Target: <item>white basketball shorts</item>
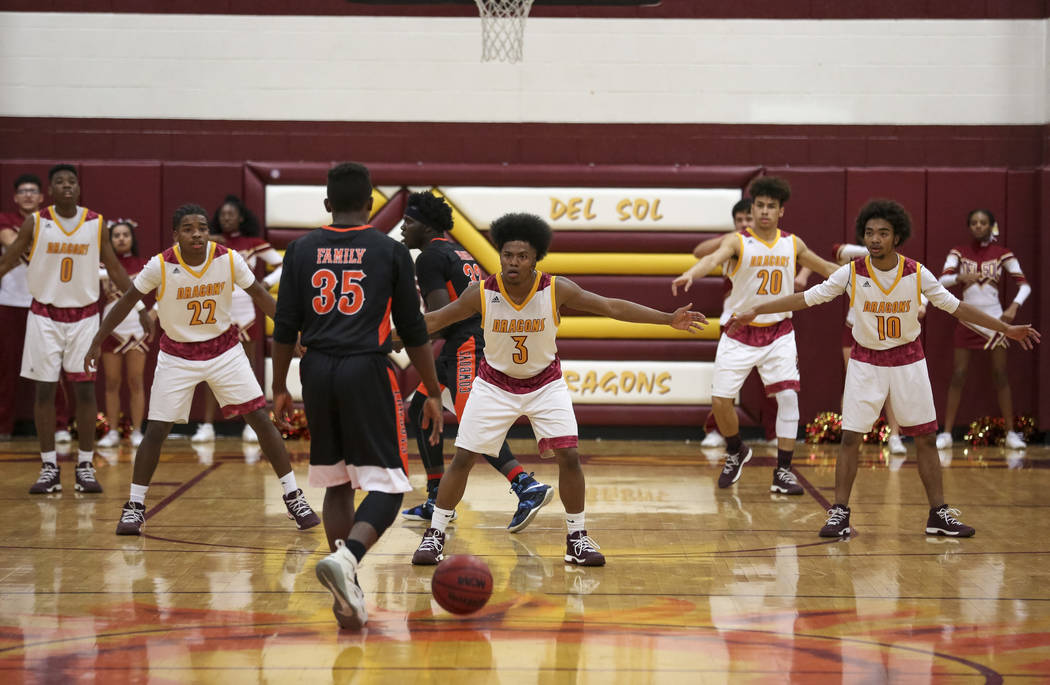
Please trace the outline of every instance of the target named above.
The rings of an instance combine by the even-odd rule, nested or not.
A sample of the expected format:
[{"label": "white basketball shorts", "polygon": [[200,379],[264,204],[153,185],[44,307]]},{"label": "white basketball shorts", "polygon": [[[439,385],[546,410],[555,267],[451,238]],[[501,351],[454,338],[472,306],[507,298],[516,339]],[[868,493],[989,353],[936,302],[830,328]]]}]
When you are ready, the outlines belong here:
[{"label": "white basketball shorts", "polygon": [[497,455],[509,430],[519,416],[527,416],[537,441],[554,447],[575,447],[578,434],[577,424],[568,388],[563,379],[559,378],[530,393],[518,394],[503,390],[476,376],[464,408],[455,445],[472,452],[488,455]]},{"label": "white basketball shorts", "polygon": [[759,347],[747,345],[725,335],[720,338],[716,353],[712,381],[712,395],[716,397],[735,398],[753,368],[757,368],[767,393],[771,395],[786,389],[798,389],[800,378],[797,361],[797,353],[794,331],[774,339],[769,345]]},{"label": "white basketball shorts", "polygon": [[98,314],[73,322],[60,322],[29,311],[27,317],[26,330],[22,357],[21,376],[35,381],[58,382],[63,370],[73,382],[94,381],[97,376],[94,372],[84,373],[84,360],[99,326]]},{"label": "white basketball shorts", "polygon": [[884,403],[888,397],[902,434],[913,436],[936,432],[937,427],[934,400],[925,358],[902,366],[878,366],[851,358],[848,362],[843,400],[842,429],[864,434],[869,432],[881,413]]},{"label": "white basketball shorts", "polygon": [[148,420],[165,422],[186,423],[188,419],[195,387],[201,382],[208,382],[226,418],[245,413],[265,406],[265,400],[261,389],[242,346],[238,344],[215,358],[200,360],[190,360],[159,351],[151,393]]}]

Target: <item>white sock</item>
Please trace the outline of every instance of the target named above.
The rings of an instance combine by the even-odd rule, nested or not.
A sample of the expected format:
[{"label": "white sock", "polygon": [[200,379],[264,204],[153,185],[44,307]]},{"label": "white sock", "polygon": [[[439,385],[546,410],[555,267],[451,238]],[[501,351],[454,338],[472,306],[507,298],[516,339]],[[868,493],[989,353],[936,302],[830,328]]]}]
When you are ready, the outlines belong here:
[{"label": "white sock", "polygon": [[144,505],[145,496],[149,487],[148,485],[139,485],[132,483],[130,487],[130,501]]},{"label": "white sock", "polygon": [[585,515],[582,511],[576,514],[566,514],[566,521],[569,534],[577,532],[585,532]]},{"label": "white sock", "polygon": [[293,493],[298,489],[295,476],[293,471],[289,471],[286,475],[279,478],[279,480],[284,490],[284,495],[289,495]]},{"label": "white sock", "polygon": [[430,527],[444,533],[448,525],[451,521],[454,515],[454,510],[447,510],[434,506],[433,513]]},{"label": "white sock", "polygon": [[85,462],[92,464],[93,462],[94,451],[92,450],[84,451],[86,450],[78,450],[78,465]]},{"label": "white sock", "polygon": [[54,450],[46,452],[41,452],[41,458],[43,463],[50,464],[57,467],[57,452],[58,451]]}]

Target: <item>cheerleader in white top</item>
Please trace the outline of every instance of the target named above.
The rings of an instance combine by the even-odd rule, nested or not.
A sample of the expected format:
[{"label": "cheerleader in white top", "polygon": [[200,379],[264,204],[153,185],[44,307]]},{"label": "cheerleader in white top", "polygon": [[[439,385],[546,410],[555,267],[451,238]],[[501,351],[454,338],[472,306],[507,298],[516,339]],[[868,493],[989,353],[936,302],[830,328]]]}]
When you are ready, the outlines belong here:
[{"label": "cheerleader in white top", "polygon": [[[994,215],[989,210],[975,209],[970,212],[967,221],[973,240],[969,243],[952,248],[947,257],[940,281],[946,288],[961,285],[963,301],[1006,323],[1011,323],[1031,291],[1015,255],[1008,249],[996,244],[998,229]],[[953,373],[948,394],[943,432],[937,436],[937,448],[951,448],[952,430],[965,383],[972,349],[990,351],[994,382],[1007,433],[1006,446],[1011,449],[1023,449],[1027,446],[1020,434],[1014,430],[1012,398],[1007,369],[1006,338],[993,329],[961,321],[955,330]],[[1004,311],[1000,301],[1001,286],[1007,274],[1016,282],[1017,292],[1011,304]]]},{"label": "cheerleader in white top", "polygon": [[848,502],[856,474],[861,436],[870,430],[887,398],[892,402],[903,434],[915,436],[919,471],[931,507],[925,529],[926,534],[970,537],[976,531],[957,520],[959,513],[944,502],[940,461],[935,447],[936,415],[923,349],[918,337],[921,330],[918,313],[924,296],[933,304],[962,320],[996,330],[1030,350],[1041,336],[1029,325],[1010,325],[958,300],[921,264],[898,254],[896,250],[911,234],[911,218],[902,206],[889,200],[872,200],[861,209],[856,222],[857,237],[868,248],[868,255],[839,268],[826,281],[801,293],[780,298],[733,316],[731,331],[752,321],[756,316],[781,311],[793,311],[829,301],[847,292],[855,318],[852,330],[854,340],[845,382],[841,450],[836,462],[835,501],[819,534],[823,537],[848,536],[851,532]]},{"label": "cheerleader in white top", "polygon": [[577,426],[567,385],[563,379],[555,339],[562,306],[624,321],[669,325],[676,329],[697,332],[706,324],[706,319],[686,305],[668,314],[629,301],[606,298],[583,289],[567,279],[539,272],[534,267],[547,253],[552,237],[550,226],[539,217],[531,214],[507,214],[492,223],[489,233],[500,254],[501,272],[466,288],[458,299],[442,308],[426,314],[427,330],[433,332],[480,313],[485,343],[484,354],[464,408],[456,441],[456,454],[440,482],[431,523],[411,561],[418,565],[435,565],[443,558],[445,531],[464,492],[469,471],[480,455],[497,453],[515,419],[523,415],[529,419],[542,452],[552,449],[559,465],[560,496],[565,509],[568,532],[565,562],[587,566],[601,566],[606,560],[584,528],[585,483],[577,451]]}]

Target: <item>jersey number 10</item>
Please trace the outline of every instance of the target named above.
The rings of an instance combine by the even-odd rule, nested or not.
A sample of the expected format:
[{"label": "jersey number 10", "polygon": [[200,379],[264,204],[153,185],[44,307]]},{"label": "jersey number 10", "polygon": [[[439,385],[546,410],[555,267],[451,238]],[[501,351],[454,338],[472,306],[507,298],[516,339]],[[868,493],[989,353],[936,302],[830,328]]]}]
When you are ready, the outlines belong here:
[{"label": "jersey number 10", "polygon": [[895,339],[901,337],[901,321],[899,316],[876,316],[878,336],[880,340],[885,340],[888,338]]}]

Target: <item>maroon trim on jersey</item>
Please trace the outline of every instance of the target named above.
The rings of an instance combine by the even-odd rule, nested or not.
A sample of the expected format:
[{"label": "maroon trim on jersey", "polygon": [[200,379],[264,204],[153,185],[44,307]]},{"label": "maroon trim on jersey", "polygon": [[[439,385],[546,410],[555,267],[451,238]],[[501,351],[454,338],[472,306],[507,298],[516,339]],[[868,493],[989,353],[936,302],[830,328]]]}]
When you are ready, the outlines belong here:
[{"label": "maroon trim on jersey", "polygon": [[919,269],[918,262],[910,258],[904,257],[904,263],[903,270],[901,274],[901,278],[917,273]]},{"label": "maroon trim on jersey", "polygon": [[912,436],[931,435],[936,433],[938,426],[936,421],[933,421],[915,426],[900,426],[900,433],[904,436]]},{"label": "maroon trim on jersey", "polygon": [[51,205],[41,208],[39,211],[40,218],[42,219],[55,220],[51,213]]},{"label": "maroon trim on jersey", "polygon": [[853,262],[855,265],[855,276],[871,278],[867,268],[866,259],[863,255],[854,259]]},{"label": "maroon trim on jersey", "polygon": [[100,217],[100,214],[90,209],[86,209],[86,213],[83,222],[91,221]]},{"label": "maroon trim on jersey", "polygon": [[538,374],[528,378],[515,378],[505,374],[493,368],[488,363],[483,356],[478,367],[478,377],[493,385],[513,394],[527,394],[535,391],[562,377],[560,360],[556,355],[554,361]]},{"label": "maroon trim on jersey", "polygon": [[259,397],[248,402],[236,405],[229,405],[222,407],[222,412],[224,419],[229,419],[239,415],[247,414],[257,409],[266,407],[266,401],[264,396],[260,395]]},{"label": "maroon trim on jersey", "polygon": [[73,372],[63,371],[63,373],[68,380],[72,382],[94,382],[97,378],[97,372],[91,372],[87,373],[83,372]]},{"label": "maroon trim on jersey", "polygon": [[902,366],[925,360],[924,352],[920,341],[917,339],[906,344],[883,350],[877,350],[864,347],[855,341],[851,349],[850,358],[862,362],[877,366],[887,367]]},{"label": "maroon trim on jersey", "polygon": [[172,340],[165,332],[161,337],[159,345],[161,351],[180,358],[195,361],[212,359],[217,357],[240,344],[238,327],[231,325],[225,332],[211,339],[197,342],[180,342]]},{"label": "maroon trim on jersey", "polygon": [[485,290],[490,291],[499,292],[500,288],[498,283],[496,274],[493,274],[486,278],[483,284]]},{"label": "maroon trim on jersey", "polygon": [[542,438],[538,440],[538,450],[542,453],[548,450],[575,448],[578,446],[578,436],[563,436],[552,438]]},{"label": "maroon trim on jersey", "polygon": [[[174,246],[166,249],[162,254],[162,258],[164,262],[174,264],[180,264],[179,259],[176,254]],[[229,251],[227,247],[219,243],[215,243],[215,249],[212,256],[213,260],[225,254]],[[187,265],[195,269],[207,263],[208,253],[207,247],[205,247],[205,262],[197,265]]]},{"label": "maroon trim on jersey", "polygon": [[97,315],[99,311],[99,306],[97,301],[82,307],[71,307],[65,308],[41,303],[33,299],[29,310],[33,313],[60,323],[74,323]]},{"label": "maroon trim on jersey", "polygon": [[771,344],[777,339],[786,335],[793,333],[793,326],[792,321],[789,317],[769,326],[759,326],[751,325],[742,327],[732,334],[726,332],[727,336],[743,344],[755,347],[764,347]]},{"label": "maroon trim on jersey", "polygon": [[767,397],[775,395],[775,394],[785,390],[791,390],[800,391],[800,381],[796,380],[788,380],[764,386],[764,389]]}]

